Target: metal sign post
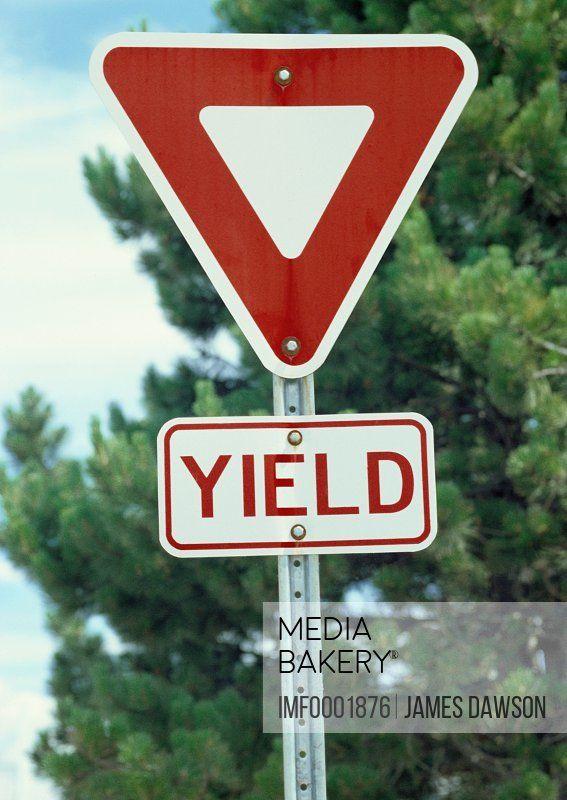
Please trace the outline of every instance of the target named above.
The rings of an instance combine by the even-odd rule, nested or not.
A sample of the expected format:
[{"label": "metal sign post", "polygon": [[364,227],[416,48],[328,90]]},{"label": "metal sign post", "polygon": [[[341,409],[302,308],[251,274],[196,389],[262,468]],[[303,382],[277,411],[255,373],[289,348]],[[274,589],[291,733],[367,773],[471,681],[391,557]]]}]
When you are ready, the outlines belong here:
[{"label": "metal sign post", "polygon": [[[283,719],[284,800],[326,800],[326,778],[324,724],[322,720]],[[280,615],[289,614],[293,603],[294,616],[320,615],[319,555],[285,555],[278,557],[278,572]],[[315,415],[314,386],[313,374],[299,379],[287,379],[273,375],[274,414],[279,416]],[[320,674],[308,673],[308,678],[294,673],[282,674],[282,695],[293,696],[304,693],[309,696],[322,696],[322,679]],[[311,649],[316,650],[321,646],[315,642],[310,642]],[[293,520],[290,524],[290,537],[293,529]]]}]

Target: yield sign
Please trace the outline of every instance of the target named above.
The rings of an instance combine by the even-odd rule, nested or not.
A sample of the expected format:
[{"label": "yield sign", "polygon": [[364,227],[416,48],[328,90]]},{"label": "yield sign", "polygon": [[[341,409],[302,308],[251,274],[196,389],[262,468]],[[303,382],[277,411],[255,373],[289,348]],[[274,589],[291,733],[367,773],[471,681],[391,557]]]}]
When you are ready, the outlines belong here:
[{"label": "yield sign", "polygon": [[96,48],[91,61],[92,80],[193,251],[265,366],[285,378],[308,375],[323,363],[476,84],[477,68],[473,55],[461,41],[441,35],[215,35],[127,33],[107,38]]}]

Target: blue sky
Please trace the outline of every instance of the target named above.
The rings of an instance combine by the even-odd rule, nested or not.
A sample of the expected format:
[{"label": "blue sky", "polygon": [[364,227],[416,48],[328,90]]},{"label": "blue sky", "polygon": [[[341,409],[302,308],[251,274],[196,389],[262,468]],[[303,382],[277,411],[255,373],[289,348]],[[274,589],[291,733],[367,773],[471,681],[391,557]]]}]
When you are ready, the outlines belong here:
[{"label": "blue sky", "polygon": [[2,0],[2,25],[6,38],[17,45],[18,54],[31,66],[43,66],[66,70],[84,70],[91,50],[95,43],[109,33],[127,29],[146,18],[152,30],[189,31],[196,32],[212,30],[217,26],[207,0],[94,0]]},{"label": "blue sky", "polygon": [[[88,451],[88,426],[91,415],[105,416],[109,400],[118,400],[129,414],[140,414],[140,379],[150,362],[167,371],[179,357],[191,353],[191,342],[167,324],[157,304],[153,284],[136,270],[136,246],[119,244],[85,191],[79,159],[102,144],[120,156],[128,150],[87,79],[87,64],[92,47],[105,35],[123,30],[146,18],[152,30],[207,31],[217,26],[206,0],[45,0],[2,0],[0,11],[0,181],[2,188],[2,225],[0,229],[0,406],[13,402],[22,387],[32,382],[54,403],[60,421],[71,427],[66,452],[80,456]],[[0,782],[2,800],[56,800],[57,791],[34,776],[27,757],[37,731],[48,724],[53,706],[45,687],[54,644],[44,626],[46,608],[38,590],[0,555]]]}]

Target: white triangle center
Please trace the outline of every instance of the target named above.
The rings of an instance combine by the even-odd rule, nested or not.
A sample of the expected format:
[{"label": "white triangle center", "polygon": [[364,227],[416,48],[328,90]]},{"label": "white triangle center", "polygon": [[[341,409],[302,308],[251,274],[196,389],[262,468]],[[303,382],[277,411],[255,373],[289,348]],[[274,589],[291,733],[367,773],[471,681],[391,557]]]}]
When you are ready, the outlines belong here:
[{"label": "white triangle center", "polygon": [[314,231],[373,121],[375,113],[367,106],[299,106],[277,107],[255,106],[207,106],[200,113],[200,122],[284,258],[294,259],[300,255]]}]

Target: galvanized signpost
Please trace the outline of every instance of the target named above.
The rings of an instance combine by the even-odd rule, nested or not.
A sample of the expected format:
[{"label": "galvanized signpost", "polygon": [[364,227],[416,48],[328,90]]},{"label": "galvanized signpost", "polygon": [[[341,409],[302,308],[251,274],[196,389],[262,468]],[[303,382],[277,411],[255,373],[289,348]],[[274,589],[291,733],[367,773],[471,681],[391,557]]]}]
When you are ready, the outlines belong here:
[{"label": "galvanized signpost", "polygon": [[[313,373],[324,361],[471,94],[478,78],[475,58],[462,42],[442,35],[213,35],[128,33],[109,37],[96,48],[91,60],[91,79],[176,223],[265,367],[274,374],[274,418],[174,419],[162,429],[158,443],[161,542],[170,554],[187,557],[258,554],[277,555],[281,614],[312,612],[319,603],[319,552],[410,552],[429,545],[436,533],[432,435],[430,423],[415,414],[315,416]],[[285,800],[322,800],[326,799],[324,724],[300,719],[283,721]],[[299,678],[295,672],[282,675],[282,693],[322,694],[321,677]]]},{"label": "galvanized signpost", "polygon": [[[317,724],[310,720],[302,727],[299,720],[285,719],[283,723],[284,786],[286,800],[293,800],[305,797],[311,800],[326,800],[326,790],[324,724],[321,719]],[[279,601],[282,608],[282,616],[290,612],[290,604],[294,604],[296,615],[305,616],[305,608],[316,614],[320,601],[319,558],[317,554],[306,555],[292,554],[278,556]],[[298,379],[287,379],[273,375],[274,414],[280,416],[315,415],[314,379],[312,375]],[[282,674],[282,694],[297,696],[299,688],[312,696],[322,696],[322,676],[311,673],[307,679],[299,678],[298,672]],[[303,530],[296,535],[303,536]]]}]

